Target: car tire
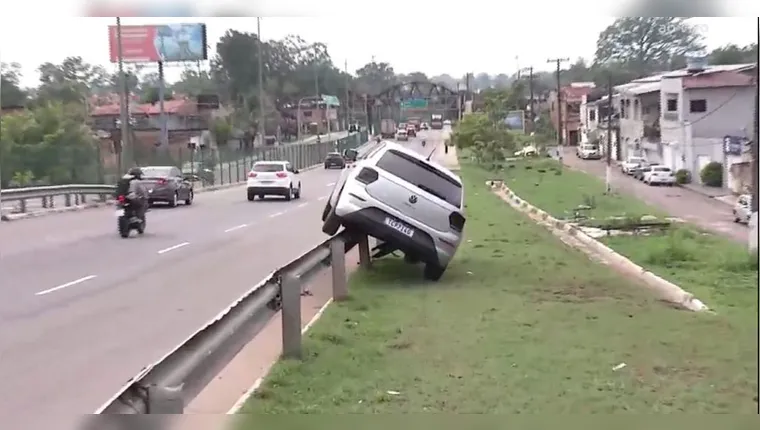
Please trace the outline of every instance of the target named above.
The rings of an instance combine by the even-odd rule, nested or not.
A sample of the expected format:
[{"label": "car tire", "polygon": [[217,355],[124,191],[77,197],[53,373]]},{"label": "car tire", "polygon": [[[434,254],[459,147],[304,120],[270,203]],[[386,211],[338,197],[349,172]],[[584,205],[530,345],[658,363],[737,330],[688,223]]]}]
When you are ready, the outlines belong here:
[{"label": "car tire", "polygon": [[172,198],[168,203],[169,207],[175,208],[178,204],[179,199],[178,194],[179,193],[175,192],[172,197]]},{"label": "car tire", "polygon": [[301,184],[299,183],[298,187],[295,191],[294,199],[300,199],[301,197]]},{"label": "car tire", "polygon": [[192,205],[194,198],[194,191],[192,190],[190,190],[188,194],[188,196],[186,200],[185,198],[184,204],[190,206],[188,205]]},{"label": "car tire", "polygon": [[250,201],[254,201],[255,199],[256,194],[250,189],[248,189],[247,192],[247,200]]},{"label": "car tire", "polygon": [[293,196],[293,191],[292,184],[291,184],[286,192],[285,197],[285,201],[291,201]]},{"label": "car tire", "polygon": [[432,281],[436,281],[440,280],[446,269],[446,266],[442,267],[437,264],[433,263],[426,263],[424,267],[423,274],[424,279]]}]

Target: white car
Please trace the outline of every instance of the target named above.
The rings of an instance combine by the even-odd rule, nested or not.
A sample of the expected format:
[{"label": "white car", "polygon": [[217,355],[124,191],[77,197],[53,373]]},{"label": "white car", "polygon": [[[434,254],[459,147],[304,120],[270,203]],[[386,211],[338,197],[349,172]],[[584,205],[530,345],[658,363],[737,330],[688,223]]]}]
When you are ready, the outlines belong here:
[{"label": "white car", "polygon": [[247,177],[247,197],[248,201],[253,201],[257,195],[261,200],[267,196],[276,195],[285,197],[286,202],[292,199],[299,199],[301,196],[301,181],[295,177],[299,172],[287,161],[259,161],[254,164]]},{"label": "white car", "polygon": [[408,141],[408,133],[406,129],[400,129],[396,131],[395,139],[398,141]]},{"label": "white car", "polygon": [[647,160],[643,157],[632,156],[627,158],[626,161],[621,164],[621,169],[623,173],[630,175],[634,173],[636,169],[644,165],[648,165]]},{"label": "white car", "polygon": [[649,185],[663,185],[674,186],[676,179],[674,173],[670,167],[658,165],[654,165],[646,168],[643,172],[643,181]]},{"label": "white car", "polygon": [[582,144],[577,146],[576,150],[576,154],[579,158],[587,160],[590,159],[601,159],[602,155],[600,150],[599,150],[598,146],[589,144]]},{"label": "white car", "polygon": [[752,196],[745,194],[739,196],[735,205],[734,206],[732,211],[735,222],[744,224],[748,224],[751,214],[751,206]]},{"label": "white car", "polygon": [[447,119],[448,120],[444,120],[443,123],[444,126],[450,126],[452,125],[451,121]]}]

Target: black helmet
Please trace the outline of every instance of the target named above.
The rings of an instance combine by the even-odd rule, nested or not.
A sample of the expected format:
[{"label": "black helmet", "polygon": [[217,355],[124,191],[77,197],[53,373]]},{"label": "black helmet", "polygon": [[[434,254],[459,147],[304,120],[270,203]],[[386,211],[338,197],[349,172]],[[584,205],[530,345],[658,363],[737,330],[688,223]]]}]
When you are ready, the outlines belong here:
[{"label": "black helmet", "polygon": [[138,179],[142,179],[143,175],[143,170],[139,167],[133,167],[129,169],[128,174]]}]

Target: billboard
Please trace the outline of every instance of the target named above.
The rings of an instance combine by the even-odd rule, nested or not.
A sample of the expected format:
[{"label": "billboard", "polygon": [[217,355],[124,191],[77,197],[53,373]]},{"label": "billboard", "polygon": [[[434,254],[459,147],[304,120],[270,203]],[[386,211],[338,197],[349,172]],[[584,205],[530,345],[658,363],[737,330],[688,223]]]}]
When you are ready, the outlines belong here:
[{"label": "billboard", "polygon": [[503,121],[508,128],[512,130],[518,130],[525,133],[525,115],[523,110],[517,110],[508,112],[506,117]]},{"label": "billboard", "polygon": [[[122,57],[124,62],[174,62],[207,60],[207,45],[206,24],[190,24],[146,25],[121,26]],[[109,36],[110,62],[118,62],[118,39],[116,26],[109,26]]]}]

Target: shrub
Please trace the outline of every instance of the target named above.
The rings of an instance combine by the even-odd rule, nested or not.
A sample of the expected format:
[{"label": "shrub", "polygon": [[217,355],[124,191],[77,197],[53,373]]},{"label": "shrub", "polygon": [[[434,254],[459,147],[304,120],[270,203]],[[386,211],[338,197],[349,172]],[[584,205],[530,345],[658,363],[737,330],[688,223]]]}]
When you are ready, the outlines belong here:
[{"label": "shrub", "polygon": [[685,169],[681,169],[677,171],[675,175],[676,179],[676,183],[681,184],[686,184],[691,183],[691,172]]},{"label": "shrub", "polygon": [[700,173],[700,177],[702,182],[705,186],[716,187],[721,187],[722,185],[723,167],[721,163],[715,162],[710,162],[704,167]]}]

